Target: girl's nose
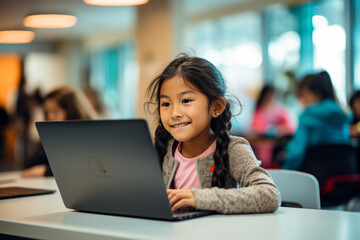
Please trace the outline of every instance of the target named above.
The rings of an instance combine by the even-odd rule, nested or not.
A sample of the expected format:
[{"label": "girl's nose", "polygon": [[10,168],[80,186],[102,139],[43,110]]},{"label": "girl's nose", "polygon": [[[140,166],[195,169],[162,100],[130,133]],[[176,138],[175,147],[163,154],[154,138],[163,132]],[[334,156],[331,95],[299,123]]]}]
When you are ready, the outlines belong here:
[{"label": "girl's nose", "polygon": [[176,119],[182,117],[182,114],[179,108],[178,107],[174,107],[172,113],[171,117],[174,119]]}]

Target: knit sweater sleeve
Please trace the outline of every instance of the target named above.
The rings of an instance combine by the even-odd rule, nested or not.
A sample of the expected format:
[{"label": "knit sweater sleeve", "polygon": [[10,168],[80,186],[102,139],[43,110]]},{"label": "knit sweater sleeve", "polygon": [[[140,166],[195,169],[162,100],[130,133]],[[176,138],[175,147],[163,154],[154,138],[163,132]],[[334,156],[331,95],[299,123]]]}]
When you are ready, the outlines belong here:
[{"label": "knit sweater sleeve", "polygon": [[231,177],[240,184],[240,188],[227,188],[229,189],[215,187],[202,189],[192,189],[196,202],[196,208],[200,210],[211,210],[226,214],[243,213],[256,213],[273,212],[277,210],[280,204],[280,193],[268,173],[263,168],[259,167],[257,161],[251,148],[247,141],[242,138],[237,138],[236,140],[231,142],[229,148],[229,164]]}]

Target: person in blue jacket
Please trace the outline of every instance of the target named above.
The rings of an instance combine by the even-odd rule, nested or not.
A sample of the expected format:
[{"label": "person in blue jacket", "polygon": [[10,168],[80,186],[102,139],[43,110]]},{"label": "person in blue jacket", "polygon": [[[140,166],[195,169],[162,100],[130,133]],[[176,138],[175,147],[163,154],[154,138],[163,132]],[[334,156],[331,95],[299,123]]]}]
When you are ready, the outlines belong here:
[{"label": "person in blue jacket", "polygon": [[282,168],[287,169],[298,170],[301,168],[307,148],[311,146],[323,144],[351,144],[351,140],[349,134],[349,123],[347,117],[338,104],[336,98],[334,89],[329,75],[325,70],[319,73],[306,75],[298,84],[297,93],[299,102],[304,106],[304,110],[299,117],[299,125],[294,135],[286,147],[286,155],[283,161]]}]

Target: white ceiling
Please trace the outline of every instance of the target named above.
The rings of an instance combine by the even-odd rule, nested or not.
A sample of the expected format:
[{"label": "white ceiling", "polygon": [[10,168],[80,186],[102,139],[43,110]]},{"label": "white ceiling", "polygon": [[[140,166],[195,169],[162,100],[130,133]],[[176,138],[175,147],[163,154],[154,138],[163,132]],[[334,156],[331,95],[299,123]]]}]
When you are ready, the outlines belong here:
[{"label": "white ceiling", "polygon": [[63,39],[80,39],[90,35],[126,30],[133,27],[136,17],[136,11],[135,7],[108,7],[88,5],[83,2],[83,0],[0,0],[0,30],[5,30],[19,28],[24,28],[22,22],[25,16],[32,12],[68,13],[76,16],[78,20],[75,26],[65,29],[34,29],[36,36],[34,41],[57,41]]},{"label": "white ceiling", "polygon": [[184,1],[184,6],[185,10],[188,15],[194,15],[202,12],[205,11],[211,10],[218,9],[221,7],[223,7],[250,2],[255,2],[260,0],[182,0],[180,1]]}]

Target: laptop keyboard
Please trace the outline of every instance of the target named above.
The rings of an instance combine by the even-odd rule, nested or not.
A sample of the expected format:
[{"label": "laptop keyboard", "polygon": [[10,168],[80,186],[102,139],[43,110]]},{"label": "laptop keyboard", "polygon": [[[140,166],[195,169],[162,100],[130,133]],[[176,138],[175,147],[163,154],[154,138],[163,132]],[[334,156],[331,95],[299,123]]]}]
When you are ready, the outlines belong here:
[{"label": "laptop keyboard", "polygon": [[212,214],[215,212],[211,211],[199,211],[192,207],[182,207],[177,210],[178,211],[173,212],[173,217],[178,220],[182,220],[186,219],[193,218],[206,215]]},{"label": "laptop keyboard", "polygon": [[191,207],[184,206],[179,208],[175,211],[174,210],[174,214],[178,214],[191,212],[195,211],[195,208]]}]

